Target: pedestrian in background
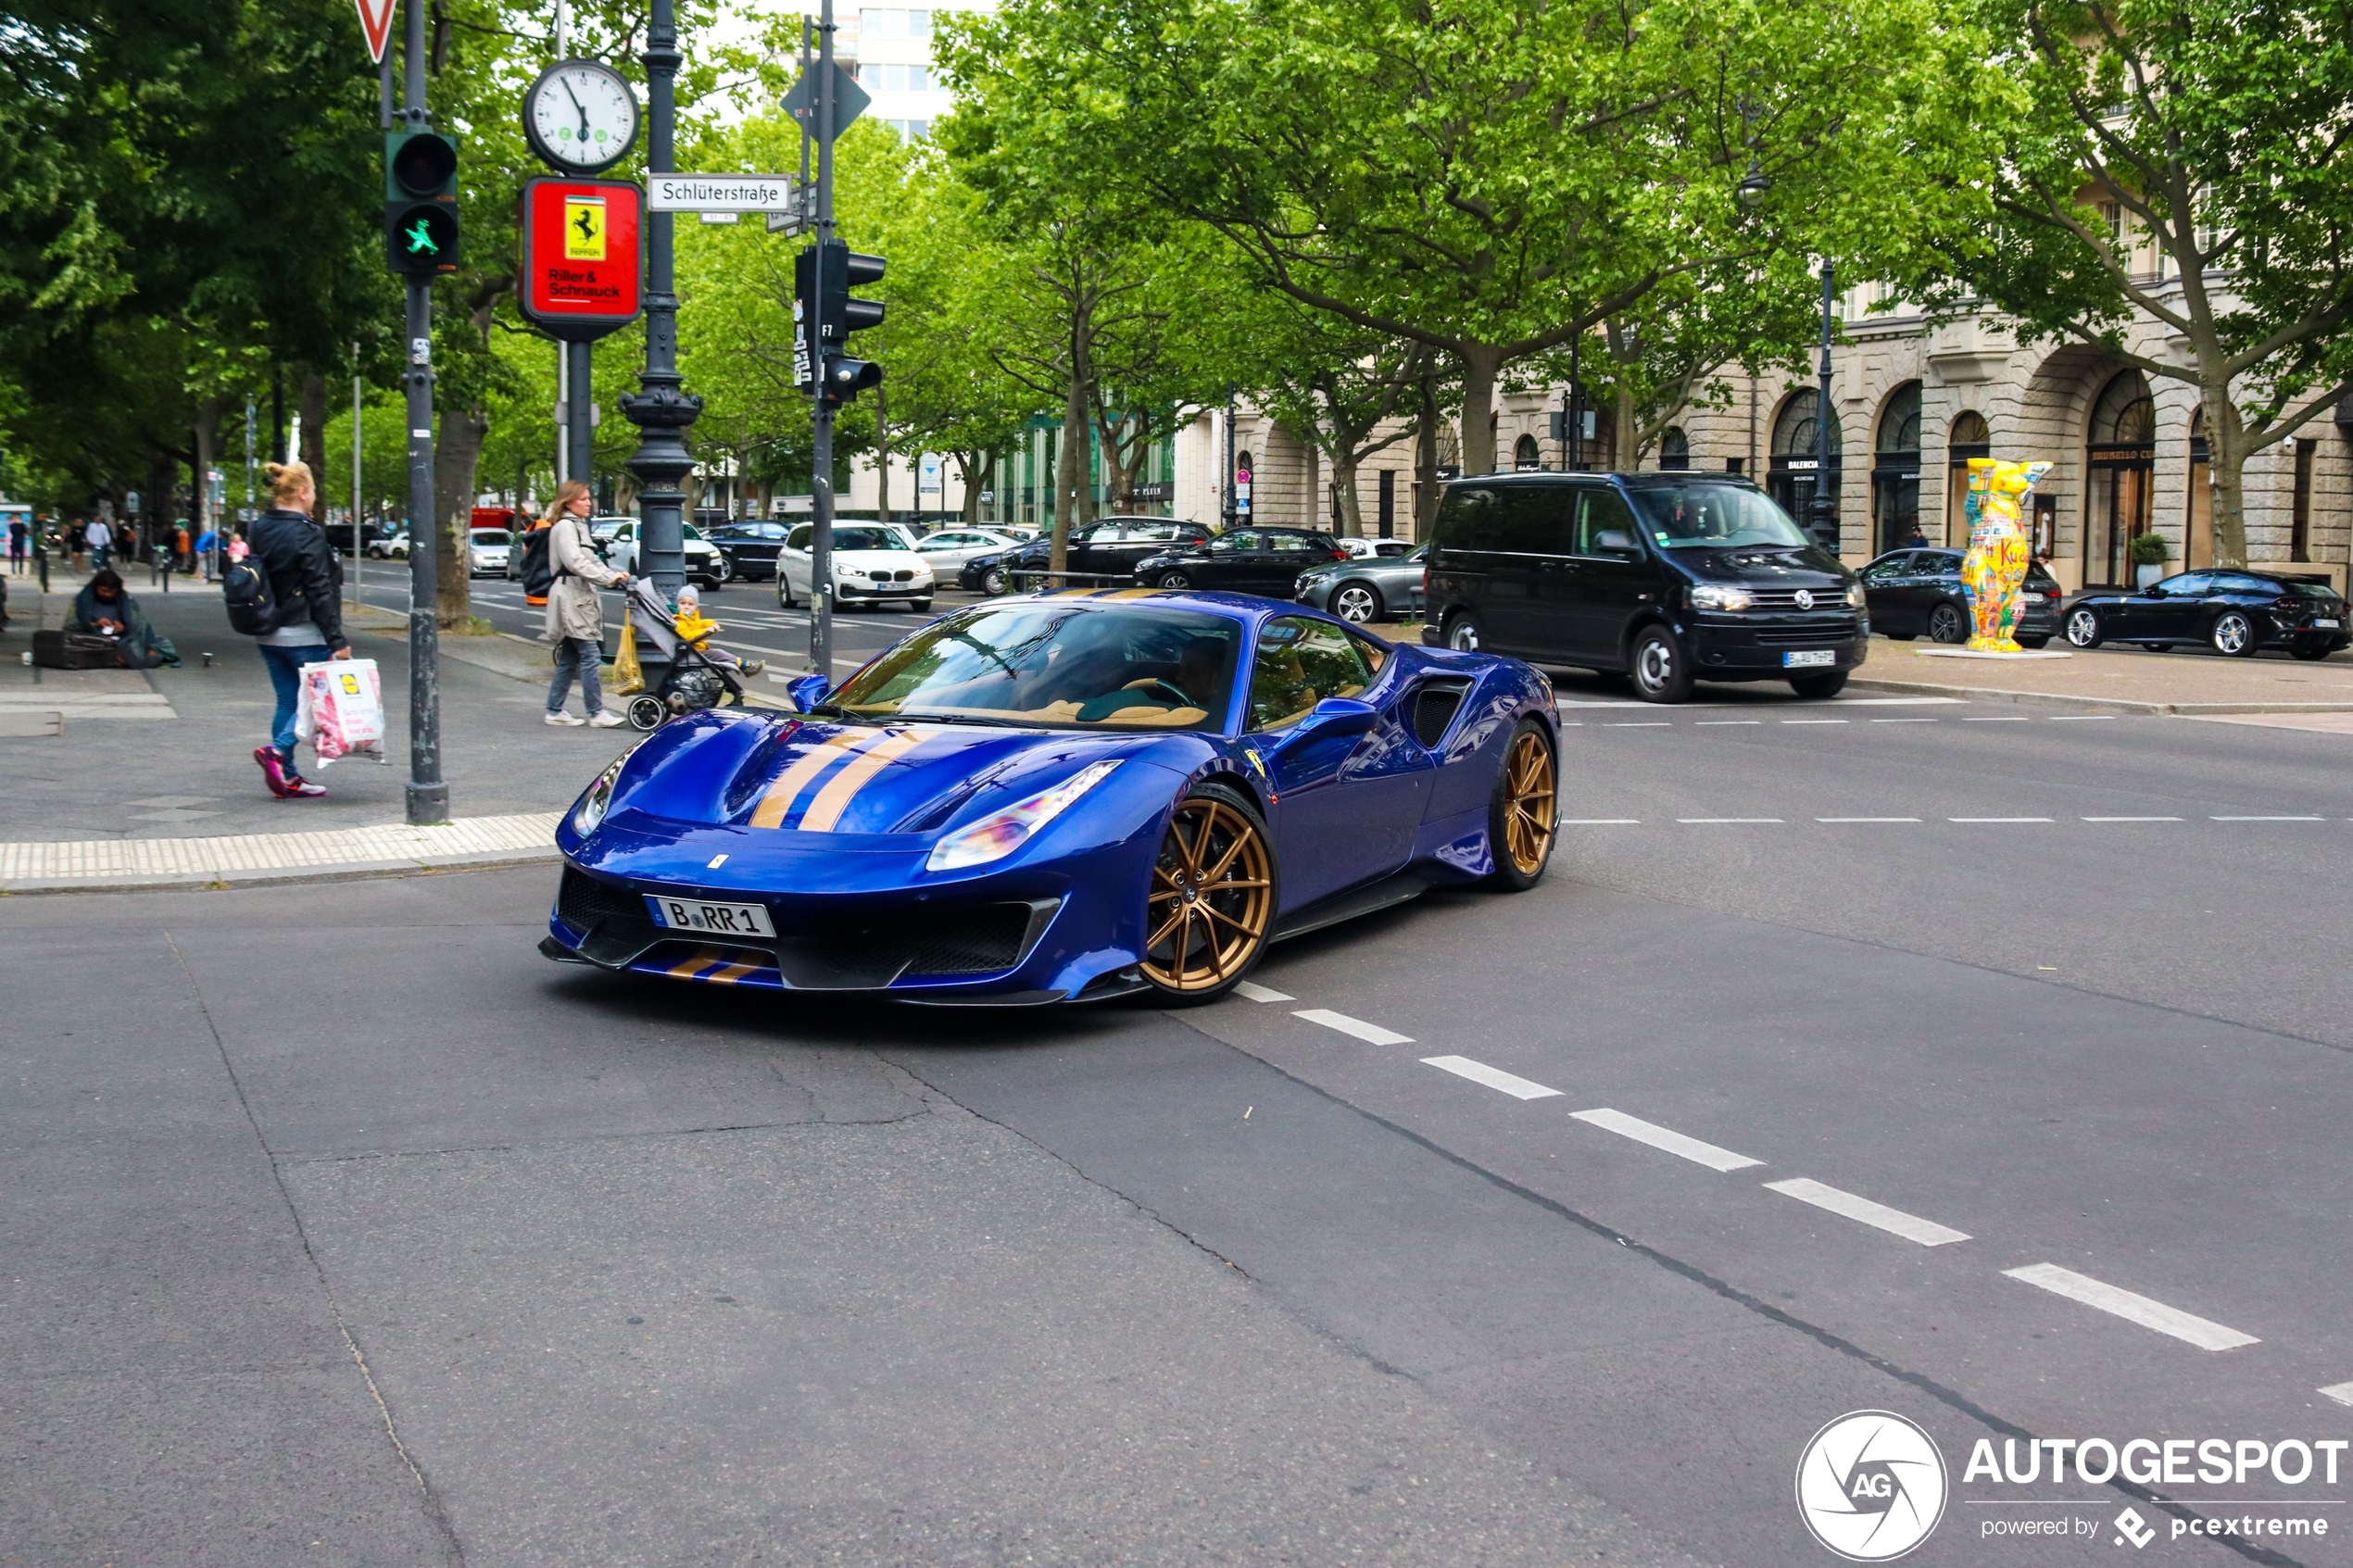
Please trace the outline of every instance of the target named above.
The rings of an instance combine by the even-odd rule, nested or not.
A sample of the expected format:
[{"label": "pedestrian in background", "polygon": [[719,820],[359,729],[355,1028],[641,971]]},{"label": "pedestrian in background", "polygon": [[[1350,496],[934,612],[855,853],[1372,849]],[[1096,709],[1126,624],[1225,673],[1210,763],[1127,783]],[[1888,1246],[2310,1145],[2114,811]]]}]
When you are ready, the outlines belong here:
[{"label": "pedestrian in background", "polygon": [[112,542],[112,531],[104,516],[100,515],[92,519],[87,525],[85,534],[94,569],[104,571],[108,566]]},{"label": "pedestrian in background", "polygon": [[22,575],[29,570],[29,554],[31,528],[27,521],[20,517],[11,518],[8,529],[8,557],[10,571],[14,574]]},{"label": "pedestrian in background", "polygon": [[625,722],[622,716],[604,709],[600,675],[604,610],[599,589],[627,587],[631,576],[605,565],[596,554],[585,521],[594,508],[587,484],[569,480],[560,486],[545,520],[548,526],[547,558],[552,578],[548,590],[545,636],[554,645],[554,671],[547,696],[546,724],[576,727],[584,721],[564,711],[573,676],[577,672],[588,725],[608,729]]},{"label": "pedestrian in background", "polygon": [[88,548],[87,523],[81,520],[69,520],[65,528],[65,540],[70,554],[72,569],[78,574],[83,571]]},{"label": "pedestrian in background", "polygon": [[340,624],[341,564],[311,514],[317,498],[311,472],[304,463],[294,461],[267,465],[273,504],[251,527],[246,551],[269,577],[276,607],[275,629],[255,638],[277,697],[270,743],[253,753],[272,793],[284,799],[323,797],[325,789],[302,778],[295,765],[296,722],[303,667],[323,659],[351,658],[351,649]]}]

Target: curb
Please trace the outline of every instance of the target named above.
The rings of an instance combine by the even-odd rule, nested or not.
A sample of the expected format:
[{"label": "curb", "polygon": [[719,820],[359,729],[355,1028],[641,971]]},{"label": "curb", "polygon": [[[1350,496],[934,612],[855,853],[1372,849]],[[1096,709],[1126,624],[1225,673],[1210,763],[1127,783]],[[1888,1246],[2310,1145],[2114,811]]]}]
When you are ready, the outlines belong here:
[{"label": "curb", "polygon": [[560,862],[560,853],[552,845],[540,849],[495,851],[452,857],[431,863],[410,860],[389,860],[260,871],[226,870],[216,872],[34,880],[0,884],[0,898],[62,894],[228,891],[245,888],[389,878]]},{"label": "curb", "polygon": [[209,837],[0,843],[0,895],[86,891],[187,890],[426,873],[446,870],[553,862],[560,856],[554,840],[560,810],[470,819],[433,825],[384,824],[272,834],[233,834]]},{"label": "curb", "polygon": [[2024,703],[2062,703],[2095,710],[2133,716],[2201,716],[2353,712],[2353,703],[2161,702],[1931,684],[1856,678],[1849,680],[1848,688],[1890,694],[1948,696],[1972,701]]}]

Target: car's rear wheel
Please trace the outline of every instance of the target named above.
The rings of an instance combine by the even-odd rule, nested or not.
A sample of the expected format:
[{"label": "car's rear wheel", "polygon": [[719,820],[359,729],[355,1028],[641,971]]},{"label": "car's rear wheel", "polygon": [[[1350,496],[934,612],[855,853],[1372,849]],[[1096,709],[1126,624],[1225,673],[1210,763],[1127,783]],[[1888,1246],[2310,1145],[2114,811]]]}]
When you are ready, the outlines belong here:
[{"label": "car's rear wheel", "polygon": [[2089,650],[2100,646],[2105,635],[2097,613],[2087,608],[2079,608],[2068,613],[2063,629],[2065,638],[2074,647]]},{"label": "car's rear wheel", "polygon": [[1333,595],[1331,602],[1333,612],[1341,619],[1359,625],[1381,620],[1383,607],[1378,591],[1367,583],[1351,583],[1343,585]]},{"label": "car's rear wheel", "polygon": [[2259,638],[2253,623],[2245,613],[2234,609],[2224,611],[2216,617],[2209,633],[2209,643],[2216,652],[2232,657],[2252,657],[2258,649]]},{"label": "car's rear wheel", "polygon": [[1489,880],[1494,886],[1510,891],[1524,891],[1540,880],[1548,863],[1555,834],[1557,770],[1553,747],[1541,722],[1523,718],[1514,733],[1491,801],[1490,840],[1495,868]]},{"label": "car's rear wheel", "polygon": [[1638,632],[1629,651],[1629,676],[1634,695],[1643,700],[1655,703],[1681,703],[1690,697],[1693,678],[1671,633],[1664,626],[1653,623]]},{"label": "car's rear wheel", "polygon": [[1183,590],[1190,587],[1190,581],[1188,574],[1180,571],[1170,571],[1160,573],[1155,585],[1164,590]]},{"label": "car's rear wheel", "polygon": [[2035,635],[2019,634],[2014,637],[2021,647],[2031,650],[2039,650],[2045,647],[2050,639],[2047,635]]},{"label": "car's rear wheel", "polygon": [[1482,629],[1477,617],[1469,612],[1459,612],[1446,622],[1444,630],[1444,643],[1447,647],[1458,651],[1476,652],[1481,647]]},{"label": "car's rear wheel", "polygon": [[2325,659],[2332,650],[2327,644],[2298,643],[2291,647],[2292,656],[2301,661],[2318,661]]},{"label": "car's rear wheel", "polygon": [[981,589],[987,595],[992,596],[1001,596],[1007,592],[1009,580],[1006,571],[1000,567],[991,567],[985,570],[981,577]]},{"label": "car's rear wheel", "polygon": [[1965,642],[1969,633],[1967,617],[1959,608],[1948,602],[1936,605],[1931,610],[1927,622],[1927,634],[1931,641],[1940,644],[1952,645]]},{"label": "car's rear wheel", "polygon": [[1147,900],[1147,936],[1140,972],[1165,1000],[1187,1005],[1207,1002],[1224,995],[1244,977],[1265,948],[1276,907],[1276,869],[1263,821],[1247,797],[1230,786],[1211,781],[1200,784],[1176,806],[1151,872]]}]

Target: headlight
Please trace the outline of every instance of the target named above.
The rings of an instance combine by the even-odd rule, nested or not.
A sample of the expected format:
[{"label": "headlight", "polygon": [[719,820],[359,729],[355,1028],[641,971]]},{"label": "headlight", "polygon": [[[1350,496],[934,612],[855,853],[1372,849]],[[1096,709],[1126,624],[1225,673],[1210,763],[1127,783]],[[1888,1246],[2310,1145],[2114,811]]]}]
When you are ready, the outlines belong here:
[{"label": "headlight", "polygon": [[1845,602],[1848,608],[1858,610],[1867,608],[1867,600],[1864,587],[1858,581],[1848,584],[1845,590]]},{"label": "headlight", "polygon": [[1302,590],[1320,587],[1330,581],[1333,574],[1328,571],[1312,571],[1302,574],[1295,585]]},{"label": "headlight", "polygon": [[946,836],[937,843],[927,859],[926,869],[933,872],[958,869],[996,860],[1012,853],[1042,827],[1117,768],[1118,759],[1095,762],[1063,783]]},{"label": "headlight", "polygon": [[1753,591],[1743,586],[1711,583],[1703,583],[1691,588],[1690,598],[1693,608],[1705,610],[1741,611],[1751,608],[1755,601]]},{"label": "headlight", "polygon": [[616,781],[628,758],[627,752],[606,767],[585,791],[573,816],[573,826],[583,835],[592,833],[603,821],[610,808]]}]

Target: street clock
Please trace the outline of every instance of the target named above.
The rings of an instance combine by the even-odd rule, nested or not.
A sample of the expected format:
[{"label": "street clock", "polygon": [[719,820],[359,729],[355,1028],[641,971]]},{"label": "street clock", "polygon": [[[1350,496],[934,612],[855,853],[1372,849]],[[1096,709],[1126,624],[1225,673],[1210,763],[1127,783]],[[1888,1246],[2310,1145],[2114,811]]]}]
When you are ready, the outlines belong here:
[{"label": "street clock", "polygon": [[566,172],[590,173],[604,169],[623,158],[632,149],[638,132],[639,109],[629,85],[618,72],[598,60],[576,58],[561,61],[543,72],[525,94],[524,128],[531,149],[550,166]]}]

